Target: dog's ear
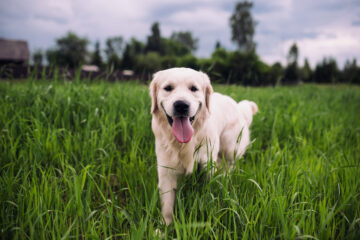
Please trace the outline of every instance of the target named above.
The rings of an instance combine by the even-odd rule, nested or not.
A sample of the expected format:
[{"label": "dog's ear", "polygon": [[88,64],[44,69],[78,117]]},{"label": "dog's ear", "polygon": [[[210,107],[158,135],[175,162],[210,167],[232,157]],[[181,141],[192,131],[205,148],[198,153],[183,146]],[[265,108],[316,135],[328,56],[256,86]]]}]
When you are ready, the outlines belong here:
[{"label": "dog's ear", "polygon": [[155,112],[158,109],[157,104],[157,99],[158,83],[157,83],[159,76],[159,72],[158,72],[153,75],[153,78],[150,85],[150,95],[152,103],[151,106],[151,114]]},{"label": "dog's ear", "polygon": [[209,112],[210,110],[210,97],[213,92],[213,89],[211,85],[210,80],[207,74],[203,73],[204,85],[205,94],[205,98],[206,108],[207,108]]}]

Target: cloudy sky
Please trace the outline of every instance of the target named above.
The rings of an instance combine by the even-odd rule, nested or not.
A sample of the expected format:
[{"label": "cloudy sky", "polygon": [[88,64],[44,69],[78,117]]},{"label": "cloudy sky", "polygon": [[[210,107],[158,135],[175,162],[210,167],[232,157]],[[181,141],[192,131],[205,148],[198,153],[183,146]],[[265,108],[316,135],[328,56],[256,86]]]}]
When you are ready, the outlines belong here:
[{"label": "cloudy sky", "polygon": [[[55,39],[64,35],[70,30],[91,40],[91,49],[97,39],[103,42],[108,37],[121,35],[127,40],[134,36],[143,42],[150,33],[150,26],[155,21],[159,22],[162,35],[168,38],[173,31],[190,30],[200,41],[196,55],[200,57],[209,57],[218,39],[227,49],[235,49],[235,45],[230,40],[229,18],[233,11],[236,1],[232,0],[184,0],[178,1],[168,0],[35,0],[0,0],[0,37],[14,39],[24,39],[28,41],[31,50],[40,48],[46,49],[54,45]],[[271,64],[278,61],[286,64],[286,57],[289,47],[293,42],[297,42],[300,52],[300,64],[306,56],[313,66],[325,57],[335,57],[341,67],[347,58],[360,60],[360,0],[272,0],[254,0],[253,15],[257,23],[255,38],[258,53],[264,61]]]}]

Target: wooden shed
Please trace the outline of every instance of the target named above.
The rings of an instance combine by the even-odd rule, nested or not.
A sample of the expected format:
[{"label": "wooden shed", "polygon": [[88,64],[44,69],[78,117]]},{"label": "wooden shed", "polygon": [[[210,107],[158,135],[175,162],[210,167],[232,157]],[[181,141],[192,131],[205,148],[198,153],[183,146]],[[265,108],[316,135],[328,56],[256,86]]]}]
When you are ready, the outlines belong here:
[{"label": "wooden shed", "polygon": [[0,38],[0,65],[10,64],[21,65],[26,65],[29,61],[30,55],[28,45],[26,41],[18,40],[11,40]]}]

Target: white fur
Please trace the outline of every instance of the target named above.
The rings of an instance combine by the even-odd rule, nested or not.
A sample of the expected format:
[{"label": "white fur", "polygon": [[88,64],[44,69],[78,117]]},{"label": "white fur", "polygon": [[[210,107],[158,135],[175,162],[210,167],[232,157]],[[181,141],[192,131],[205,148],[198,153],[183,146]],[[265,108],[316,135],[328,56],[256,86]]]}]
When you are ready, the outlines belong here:
[{"label": "white fur", "polygon": [[[152,105],[151,112],[153,116],[152,121],[152,128],[155,136],[158,171],[159,186],[162,208],[162,214],[167,225],[171,223],[175,197],[175,190],[177,186],[177,180],[179,175],[192,173],[195,164],[202,166],[206,165],[210,161],[220,165],[224,155],[228,166],[231,166],[236,158],[240,158],[245,152],[250,142],[250,134],[249,127],[252,121],[252,117],[258,110],[257,105],[253,102],[246,100],[237,103],[230,97],[217,93],[213,93],[208,76],[201,72],[186,68],[173,68],[167,70],[161,71],[155,74],[150,87],[150,93],[152,100]],[[172,117],[173,107],[173,103],[178,100],[184,100],[190,103],[190,117],[195,115],[195,119],[192,125],[194,129],[194,134],[189,143],[179,143],[172,134],[170,125],[167,120],[165,113]],[[166,91],[164,88],[169,85],[173,86],[173,91]],[[199,90],[195,92],[190,90],[191,86],[195,86]]]}]

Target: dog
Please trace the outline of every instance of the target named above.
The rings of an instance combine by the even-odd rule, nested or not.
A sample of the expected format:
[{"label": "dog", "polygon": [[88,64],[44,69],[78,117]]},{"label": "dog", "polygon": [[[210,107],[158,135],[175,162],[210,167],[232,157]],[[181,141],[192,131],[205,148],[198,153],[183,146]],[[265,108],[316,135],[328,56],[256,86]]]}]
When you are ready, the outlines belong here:
[{"label": "dog", "polygon": [[254,115],[258,110],[256,103],[246,100],[236,103],[232,98],[218,93],[214,93],[208,76],[204,73],[188,68],[172,68],[155,73],[150,85],[152,128],[155,138],[155,144],[157,160],[158,184],[161,201],[161,212],[167,226],[172,222],[174,202],[178,176],[183,174],[187,175],[193,172],[195,163],[204,168],[211,161],[217,165],[221,165],[224,158],[228,166],[232,166],[233,162],[244,154],[250,142],[250,133],[249,128]]}]

